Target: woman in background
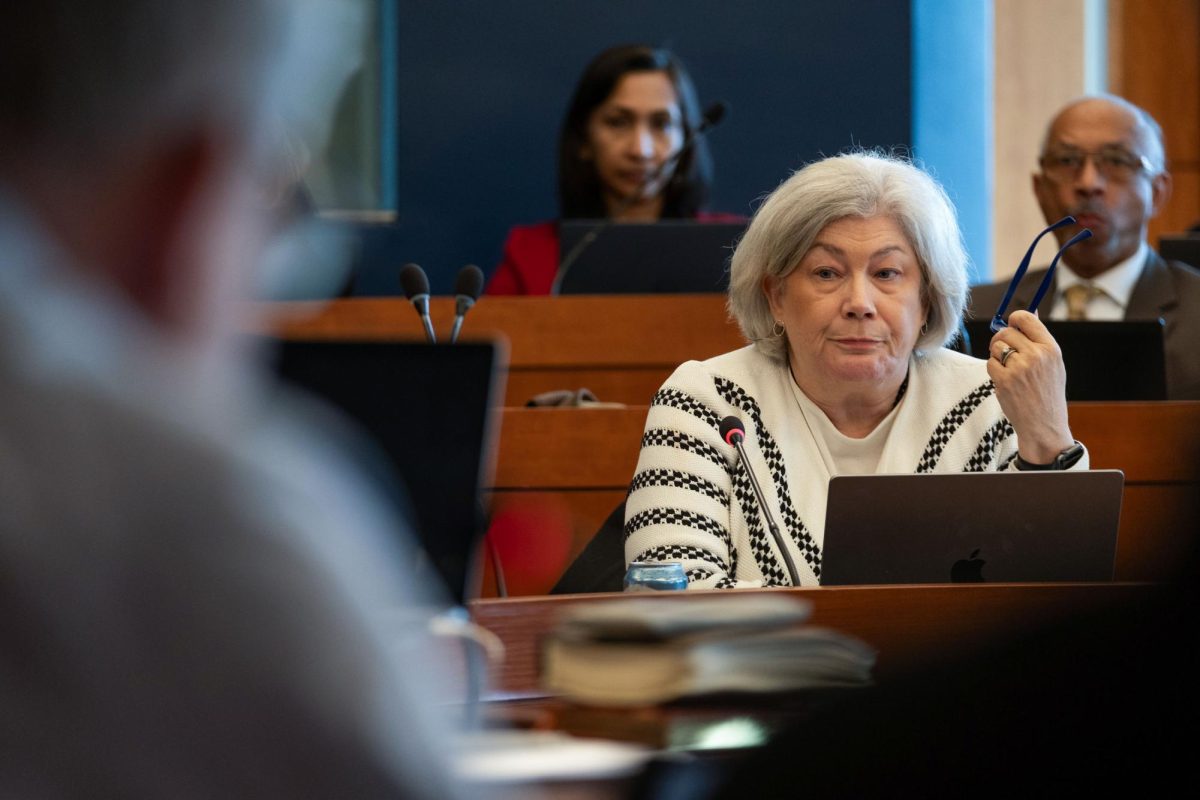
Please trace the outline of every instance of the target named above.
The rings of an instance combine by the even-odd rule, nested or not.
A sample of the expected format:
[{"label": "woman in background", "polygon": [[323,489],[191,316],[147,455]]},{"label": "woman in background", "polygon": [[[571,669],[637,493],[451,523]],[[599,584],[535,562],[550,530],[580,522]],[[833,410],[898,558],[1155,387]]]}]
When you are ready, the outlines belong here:
[{"label": "woman in background", "polygon": [[[701,125],[701,113],[693,84],[681,62],[669,51],[642,45],[627,45],[605,50],[588,65],[574,91],[559,140],[559,218],[611,218],[623,222],[652,222],[661,219],[699,219],[705,221],[736,221],[737,216],[702,213],[711,181],[712,165],[706,144],[701,137],[685,152],[678,154],[688,136]],[[488,284],[487,294],[549,294],[560,262],[558,223],[553,221],[513,227],[505,242],[503,260]]]}]

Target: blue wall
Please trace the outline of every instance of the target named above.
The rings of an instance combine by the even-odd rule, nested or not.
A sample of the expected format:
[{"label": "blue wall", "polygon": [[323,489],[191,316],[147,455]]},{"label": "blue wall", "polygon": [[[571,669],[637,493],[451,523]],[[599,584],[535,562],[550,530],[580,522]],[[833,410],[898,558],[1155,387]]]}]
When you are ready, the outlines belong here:
[{"label": "blue wall", "polygon": [[394,230],[374,234],[357,287],[360,293],[395,294],[398,265],[412,260],[427,268],[435,292],[448,292],[459,267],[472,261],[490,272],[498,261],[504,235],[511,225],[555,216],[555,147],[560,120],[576,77],[593,54],[612,44],[641,41],[668,46],[682,57],[695,78],[702,104],[725,99],[732,112],[709,137],[717,172],[712,209],[746,214],[793,170],[810,160],[855,146],[911,147],[913,140],[910,4],[894,0],[848,2],[764,0],[746,5],[714,0],[574,0],[526,0],[508,3],[481,0],[398,0],[397,167],[399,223]]},{"label": "blue wall", "polygon": [[913,132],[914,154],[943,184],[957,208],[967,250],[971,258],[971,283],[989,280],[992,247],[991,218],[993,136],[992,132],[992,13],[990,0],[912,0],[913,84]]}]

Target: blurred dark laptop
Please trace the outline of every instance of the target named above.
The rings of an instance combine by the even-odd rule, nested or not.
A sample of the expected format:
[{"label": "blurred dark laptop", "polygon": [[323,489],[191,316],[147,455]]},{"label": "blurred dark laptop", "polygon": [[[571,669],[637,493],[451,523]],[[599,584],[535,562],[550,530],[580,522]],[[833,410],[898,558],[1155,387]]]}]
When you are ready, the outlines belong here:
[{"label": "blurred dark laptop", "polygon": [[406,342],[362,341],[287,341],[279,342],[276,365],[281,377],[319,396],[346,412],[378,445],[405,484],[407,500],[399,500],[402,512],[412,511],[417,537],[452,596],[460,603],[464,601],[472,562],[484,526],[480,490],[491,475],[493,462],[491,402],[502,395],[503,355],[492,342],[440,345]]},{"label": "blurred dark laptop", "polygon": [[1158,250],[1160,255],[1165,259],[1185,262],[1200,270],[1200,233],[1173,235],[1160,237]]},{"label": "blurred dark laptop", "polygon": [[559,294],[699,293],[724,293],[728,285],[728,262],[737,241],[745,231],[746,223],[704,223],[691,220],[669,220],[652,223],[607,224],[602,220],[564,220],[559,225],[560,259],[566,259],[581,240],[594,230],[598,232],[594,240],[583,248],[560,280]]},{"label": "blurred dark laptop", "polygon": [[1071,472],[1013,472],[838,476],[830,480],[822,560],[821,585],[995,582],[1111,581],[1113,574],[1124,477],[1119,470]]},{"label": "blurred dark laptop", "polygon": [[[1163,340],[1164,332],[1161,320],[1132,320],[1128,321],[1089,321],[1085,322],[1045,321],[1046,326],[1061,348],[1067,375],[1067,399],[1071,401],[1153,401],[1166,399],[1166,379]],[[972,320],[965,323],[972,355],[985,359],[989,357],[988,347],[992,337],[988,321]]]}]

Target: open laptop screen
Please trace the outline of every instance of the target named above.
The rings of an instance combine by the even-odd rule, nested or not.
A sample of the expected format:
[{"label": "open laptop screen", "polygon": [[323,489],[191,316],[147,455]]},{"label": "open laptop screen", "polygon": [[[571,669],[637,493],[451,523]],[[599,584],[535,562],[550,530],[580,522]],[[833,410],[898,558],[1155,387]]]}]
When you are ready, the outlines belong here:
[{"label": "open laptop screen", "polygon": [[1182,261],[1200,269],[1200,232],[1182,235],[1169,235],[1160,237],[1158,250],[1163,259]]},{"label": "open laptop screen", "polygon": [[[1045,321],[1046,327],[1059,344],[1067,374],[1066,394],[1069,401],[1149,401],[1166,399],[1166,374],[1163,342],[1164,330],[1161,320],[1131,320],[1127,321]],[[988,350],[992,335],[987,320],[966,321],[972,356],[985,359],[990,355]]]},{"label": "open laptop screen", "polygon": [[492,468],[491,400],[501,393],[501,356],[495,344],[474,342],[449,345],[377,341],[279,341],[276,366],[281,377],[317,395],[348,414],[375,441],[405,485],[418,540],[454,599],[464,601],[470,567],[483,527],[481,489]]},{"label": "open laptop screen", "polygon": [[585,246],[560,279],[559,294],[694,293],[724,293],[728,285],[728,262],[737,241],[745,231],[746,223],[703,223],[692,220],[667,220],[654,223],[627,223],[607,224],[601,220],[565,220],[560,223],[560,258],[566,258],[583,238],[595,230],[596,238]]}]

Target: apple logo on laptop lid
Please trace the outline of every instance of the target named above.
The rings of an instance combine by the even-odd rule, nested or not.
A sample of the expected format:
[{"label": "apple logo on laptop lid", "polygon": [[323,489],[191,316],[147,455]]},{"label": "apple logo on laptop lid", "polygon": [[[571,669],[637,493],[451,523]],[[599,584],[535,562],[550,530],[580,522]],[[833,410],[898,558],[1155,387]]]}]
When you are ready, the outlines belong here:
[{"label": "apple logo on laptop lid", "polygon": [[978,557],[980,552],[980,548],[976,548],[967,559],[960,559],[953,564],[951,570],[951,583],[985,582],[982,571],[986,561]]}]

